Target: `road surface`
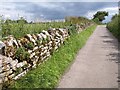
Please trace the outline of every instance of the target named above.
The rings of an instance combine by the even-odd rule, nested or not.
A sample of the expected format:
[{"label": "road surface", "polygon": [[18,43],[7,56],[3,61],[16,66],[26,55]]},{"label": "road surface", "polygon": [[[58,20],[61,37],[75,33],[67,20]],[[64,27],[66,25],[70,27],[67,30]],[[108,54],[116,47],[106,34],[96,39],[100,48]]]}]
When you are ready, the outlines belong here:
[{"label": "road surface", "polygon": [[118,53],[118,42],[116,38],[107,30],[105,25],[99,25],[101,26],[97,26],[96,30],[93,33],[88,40],[85,46],[79,51],[77,56],[76,57],[74,62],[71,66],[70,68],[65,74],[60,81],[58,88],[118,88],[118,58],[119,60]]}]

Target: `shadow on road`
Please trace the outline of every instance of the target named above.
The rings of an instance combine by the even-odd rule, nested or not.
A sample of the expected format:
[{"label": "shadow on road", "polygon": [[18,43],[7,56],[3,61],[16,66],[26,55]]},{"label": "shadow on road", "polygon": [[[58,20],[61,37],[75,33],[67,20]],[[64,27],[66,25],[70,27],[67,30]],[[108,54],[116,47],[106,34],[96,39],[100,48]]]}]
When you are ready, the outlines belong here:
[{"label": "shadow on road", "polygon": [[[106,44],[110,45],[111,47],[108,46],[109,48],[113,48],[115,51],[112,52],[107,55],[109,58],[110,61],[113,61],[116,62],[118,64],[118,85],[120,89],[120,42],[117,41],[114,36],[108,36],[109,35],[101,36],[102,38],[104,38],[103,43]],[[116,51],[116,52],[115,52]]]}]

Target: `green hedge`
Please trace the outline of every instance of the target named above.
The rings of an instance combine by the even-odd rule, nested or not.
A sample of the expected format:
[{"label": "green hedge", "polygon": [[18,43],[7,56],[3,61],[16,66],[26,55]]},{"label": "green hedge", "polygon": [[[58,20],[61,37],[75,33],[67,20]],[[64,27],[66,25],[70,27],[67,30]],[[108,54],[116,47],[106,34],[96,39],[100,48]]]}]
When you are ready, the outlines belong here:
[{"label": "green hedge", "polygon": [[112,20],[112,21],[107,24],[107,27],[112,34],[113,32],[113,34],[117,39],[118,37],[119,42],[120,40],[120,15],[118,15],[113,19]]}]

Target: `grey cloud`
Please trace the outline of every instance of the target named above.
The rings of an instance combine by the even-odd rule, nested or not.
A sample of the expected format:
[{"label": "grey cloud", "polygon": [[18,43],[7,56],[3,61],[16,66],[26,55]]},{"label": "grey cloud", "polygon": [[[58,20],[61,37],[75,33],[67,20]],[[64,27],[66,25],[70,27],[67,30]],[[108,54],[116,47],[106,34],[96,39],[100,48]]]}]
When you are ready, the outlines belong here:
[{"label": "grey cloud", "polygon": [[[30,2],[19,2],[15,3],[14,1],[15,7],[16,5],[16,10],[23,10],[24,12],[33,14],[33,18],[41,18],[41,14],[42,15],[47,19],[62,19],[66,16],[73,16],[71,15],[78,16],[84,16],[89,10],[89,12],[91,11],[95,11],[102,8],[109,7],[113,7],[117,6],[117,3],[115,2],[55,2],[47,3],[48,7],[45,7],[41,5],[39,5],[39,3],[43,4],[47,4],[45,3],[37,2],[38,4]],[[49,7],[50,4],[54,4],[55,5],[59,7]]]}]

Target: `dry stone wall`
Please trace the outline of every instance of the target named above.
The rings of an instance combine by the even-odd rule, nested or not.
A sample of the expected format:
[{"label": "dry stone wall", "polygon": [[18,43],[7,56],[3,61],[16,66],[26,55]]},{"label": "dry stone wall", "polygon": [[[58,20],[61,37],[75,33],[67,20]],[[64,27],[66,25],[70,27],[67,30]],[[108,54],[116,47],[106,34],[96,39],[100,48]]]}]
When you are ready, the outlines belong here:
[{"label": "dry stone wall", "polygon": [[[5,46],[1,51],[2,55],[0,55],[0,83],[3,83],[7,81],[12,79],[16,80],[20,78],[20,77],[25,75],[31,68],[34,68],[39,64],[50,56],[51,56],[53,52],[59,48],[62,43],[63,45],[64,40],[68,38],[69,37],[68,30],[66,29],[55,29],[56,28],[47,31],[43,30],[40,34],[28,34],[25,36],[17,40],[12,36],[7,37],[4,41],[2,45],[6,45]],[[29,56],[25,56],[26,59],[22,60],[18,59],[22,57],[17,58],[16,56],[22,56],[19,54],[25,53],[23,52],[27,52],[27,55]],[[22,53],[22,51],[16,55],[17,50],[21,48],[22,47],[24,49]]]},{"label": "dry stone wall", "polygon": [[[3,83],[7,82],[11,80],[16,80],[25,75],[30,69],[35,68],[36,68],[36,66],[40,64],[44,61],[49,57],[53,54],[52,53],[60,47],[68,37],[70,37],[68,29],[59,28],[57,29],[54,28],[47,31],[43,30],[40,34],[28,34],[25,36],[17,40],[12,36],[11,35],[5,38],[5,39],[2,43],[0,40],[0,84]],[[83,30],[79,25],[75,25],[77,26],[77,31],[80,32]],[[83,28],[85,29],[86,27],[90,26],[90,24]]]}]

